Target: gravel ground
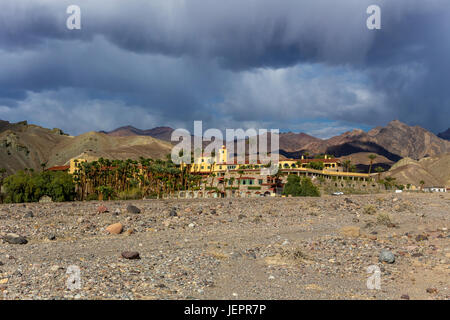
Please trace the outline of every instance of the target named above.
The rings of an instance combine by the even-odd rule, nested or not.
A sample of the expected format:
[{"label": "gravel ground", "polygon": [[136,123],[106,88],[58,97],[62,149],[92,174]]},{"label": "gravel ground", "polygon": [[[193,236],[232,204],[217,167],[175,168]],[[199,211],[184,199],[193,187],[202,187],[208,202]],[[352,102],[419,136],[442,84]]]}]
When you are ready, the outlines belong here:
[{"label": "gravel ground", "polygon": [[[0,299],[292,299],[450,299],[450,194],[414,194],[404,193],[312,198],[211,199],[90,202],[0,205],[0,274]],[[379,268],[381,281],[379,290],[369,290],[366,283],[370,275],[366,269],[373,264]],[[110,234],[105,228],[120,222],[124,230],[119,234]],[[127,259],[121,256],[124,251],[138,252],[140,259]],[[393,263],[379,261],[381,250],[389,250],[383,257],[396,258]],[[141,212],[135,214],[129,205],[135,205]],[[80,282],[75,279],[78,269]]]}]

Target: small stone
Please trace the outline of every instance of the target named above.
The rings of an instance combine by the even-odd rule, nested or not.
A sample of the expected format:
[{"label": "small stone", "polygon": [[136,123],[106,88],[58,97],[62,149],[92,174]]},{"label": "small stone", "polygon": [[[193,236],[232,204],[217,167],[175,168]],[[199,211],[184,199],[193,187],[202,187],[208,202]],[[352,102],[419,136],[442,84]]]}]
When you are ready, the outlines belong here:
[{"label": "small stone", "polygon": [[382,250],[380,253],[379,258],[379,262],[385,262],[391,264],[395,262],[395,255],[391,252],[388,250]]},{"label": "small stone", "polygon": [[170,217],[176,217],[177,215],[177,213],[175,209],[172,209],[169,214]]},{"label": "small stone", "polygon": [[97,210],[98,213],[103,213],[108,212],[108,208],[106,206],[102,205],[98,207]]},{"label": "small stone", "polygon": [[53,273],[54,272],[58,271],[61,267],[57,265],[52,266],[50,269]]},{"label": "small stone", "polygon": [[124,233],[128,236],[129,236],[133,234],[134,233],[134,229],[129,229]]},{"label": "small stone", "polygon": [[0,284],[7,284],[9,280],[8,278],[5,278],[0,280]]},{"label": "small stone", "polygon": [[187,226],[190,228],[194,228],[195,226],[195,224],[193,223],[191,223]]},{"label": "small stone", "polygon": [[117,224],[113,224],[107,227],[106,230],[108,232],[111,234],[118,234],[122,233],[123,229],[123,225],[120,223],[115,223]]},{"label": "small stone", "polygon": [[49,239],[47,240],[52,240],[50,241],[56,240],[56,235],[54,234],[49,234],[47,238]]},{"label": "small stone", "polygon": [[245,219],[247,217],[243,214],[240,214],[238,217],[239,220]]},{"label": "small stone", "polygon": [[439,291],[435,288],[428,288],[427,287],[426,292],[432,294],[437,294],[438,292]]},{"label": "small stone", "polygon": [[123,258],[132,260],[135,259],[140,259],[140,256],[138,252],[130,251],[132,252],[128,251],[124,251],[126,252],[122,252],[122,254],[121,254]]},{"label": "small stone", "polygon": [[27,244],[28,242],[26,238],[13,233],[10,233],[3,237],[4,242],[5,241],[11,244]]},{"label": "small stone", "polygon": [[30,218],[34,217],[33,212],[32,211],[28,211],[24,216],[24,218]]},{"label": "small stone", "polygon": [[417,242],[422,241],[428,240],[428,237],[424,235],[417,235],[415,239]]},{"label": "small stone", "polygon": [[404,293],[401,297],[401,299],[407,300],[411,300],[410,299],[409,295],[405,294]]},{"label": "small stone", "polygon": [[270,280],[274,280],[275,278],[275,277],[271,275],[267,278]]},{"label": "small stone", "polygon": [[130,213],[137,214],[141,213],[141,210],[137,207],[133,205],[128,205],[127,208],[127,212]]},{"label": "small stone", "polygon": [[121,214],[121,210],[118,208],[114,210],[116,211],[113,212],[113,215],[117,216]]}]

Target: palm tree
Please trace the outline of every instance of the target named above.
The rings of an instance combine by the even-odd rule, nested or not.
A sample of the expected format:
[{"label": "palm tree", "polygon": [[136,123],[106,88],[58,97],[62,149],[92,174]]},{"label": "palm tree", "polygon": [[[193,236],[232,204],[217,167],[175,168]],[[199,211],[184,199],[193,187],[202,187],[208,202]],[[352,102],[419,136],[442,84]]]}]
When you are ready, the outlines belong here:
[{"label": "palm tree", "polygon": [[377,157],[378,156],[374,154],[370,154],[368,157],[370,160],[370,164],[368,173],[369,175],[371,174],[371,170],[372,168],[373,162]]},{"label": "palm tree", "polygon": [[346,160],[344,161],[343,161],[342,165],[345,171],[348,172],[350,171],[351,167],[351,162],[350,160]]},{"label": "palm tree", "polygon": [[418,183],[420,183],[421,190],[422,190],[424,185],[425,185],[425,181],[422,180]]},{"label": "palm tree", "polygon": [[378,174],[378,181],[382,180],[381,179],[381,173],[385,171],[384,170],[382,167],[379,166],[375,168],[375,172],[379,173]]},{"label": "palm tree", "polygon": [[47,164],[47,162],[44,162],[40,164],[41,168],[42,168],[42,172],[46,171],[45,170],[45,168]]}]

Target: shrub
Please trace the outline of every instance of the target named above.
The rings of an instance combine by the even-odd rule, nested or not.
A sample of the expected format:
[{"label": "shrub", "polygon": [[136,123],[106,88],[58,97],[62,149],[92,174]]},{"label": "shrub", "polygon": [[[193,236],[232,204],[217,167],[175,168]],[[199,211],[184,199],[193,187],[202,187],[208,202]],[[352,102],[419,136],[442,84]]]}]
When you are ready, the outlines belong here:
[{"label": "shrub", "polygon": [[392,222],[389,214],[387,213],[379,213],[377,217],[377,223],[381,225],[385,225],[388,226],[392,225]]},{"label": "shrub", "polygon": [[366,214],[370,215],[374,215],[377,211],[375,207],[371,205],[366,205],[363,210],[363,213]]},{"label": "shrub", "polygon": [[316,197],[320,196],[319,190],[312,182],[310,178],[306,178],[300,179],[300,177],[296,175],[288,175],[288,181],[285,186],[283,191],[283,195],[290,195],[295,197],[304,196],[312,196]]},{"label": "shrub", "polygon": [[74,199],[75,195],[75,187],[72,176],[65,172],[55,172],[49,171],[38,173],[25,173],[24,171],[20,171],[15,174],[10,176],[5,179],[4,184],[6,191],[5,201],[9,203],[26,202],[37,202],[44,195],[51,197],[53,201],[70,201]]}]

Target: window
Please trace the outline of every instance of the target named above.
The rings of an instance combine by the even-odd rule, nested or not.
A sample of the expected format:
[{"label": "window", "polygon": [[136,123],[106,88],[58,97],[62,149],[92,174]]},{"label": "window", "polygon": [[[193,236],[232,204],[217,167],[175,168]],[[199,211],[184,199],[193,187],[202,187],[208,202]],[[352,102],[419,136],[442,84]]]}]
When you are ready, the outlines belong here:
[{"label": "window", "polygon": [[263,184],[263,180],[261,179],[259,179],[258,182],[258,184],[261,184],[259,185]]}]

